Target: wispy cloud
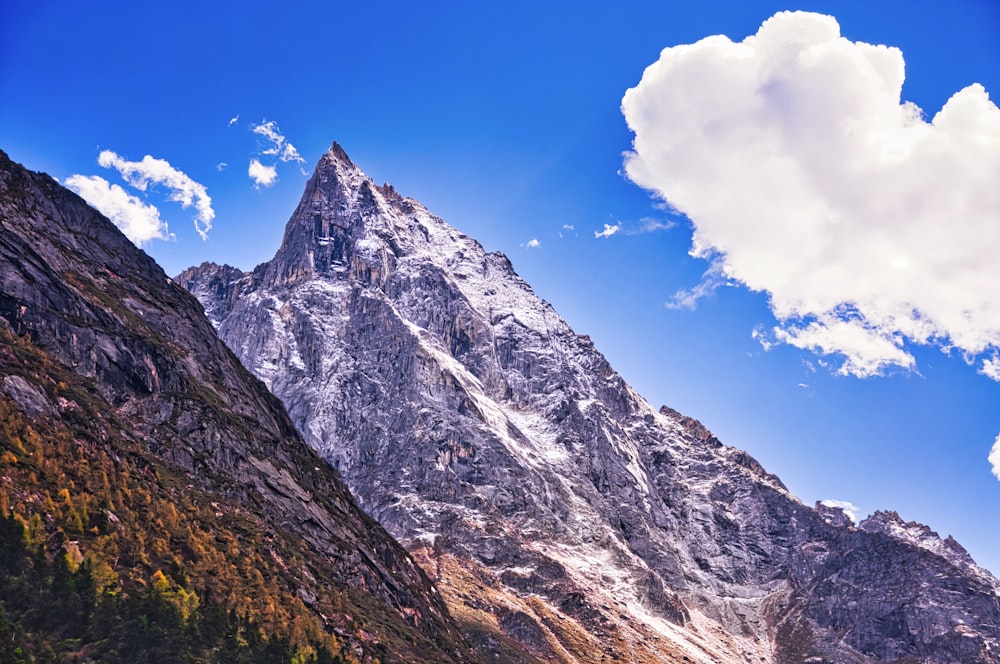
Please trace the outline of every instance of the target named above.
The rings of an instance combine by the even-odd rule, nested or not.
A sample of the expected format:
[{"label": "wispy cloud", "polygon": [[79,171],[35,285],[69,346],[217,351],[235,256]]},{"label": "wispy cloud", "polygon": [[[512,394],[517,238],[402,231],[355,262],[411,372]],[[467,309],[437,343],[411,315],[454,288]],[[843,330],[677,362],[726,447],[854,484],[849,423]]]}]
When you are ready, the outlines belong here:
[{"label": "wispy cloud", "polygon": [[[263,142],[254,158],[249,163],[248,174],[256,188],[267,187],[275,183],[278,179],[277,168],[278,163],[294,163],[303,164],[305,161],[296,148],[283,134],[275,121],[264,120],[259,124],[251,123],[250,128],[253,133],[263,138]],[[303,175],[307,175],[306,171],[300,167],[300,171]]]},{"label": "wispy cloud", "polygon": [[613,225],[605,224],[603,231],[595,231],[595,238],[609,237],[616,234],[627,235],[631,236],[668,230],[674,227],[675,223],[671,221],[664,221],[648,217],[644,217],[637,222],[631,222],[619,221]]},{"label": "wispy cloud", "polygon": [[626,234],[643,234],[670,230],[676,226],[675,222],[671,221],[664,221],[652,218],[644,218],[640,220],[638,228],[632,230],[626,229]]},{"label": "wispy cloud", "polygon": [[594,231],[594,238],[604,238],[613,236],[621,230],[621,223],[618,223],[614,225],[604,224],[604,229],[601,231]]},{"label": "wispy cloud", "polygon": [[541,242],[536,238],[529,240],[525,245],[526,248],[537,248],[541,246]]},{"label": "wispy cloud", "polygon": [[220,172],[224,170],[228,167],[228,163],[223,161],[224,162],[219,162],[216,167],[216,170]]},{"label": "wispy cloud", "polygon": [[712,296],[719,287],[727,285],[727,281],[723,275],[721,262],[714,262],[704,274],[701,281],[695,286],[689,289],[683,289],[676,291],[664,305],[668,309],[677,310],[681,309],[692,310],[696,309],[698,302],[703,299]]},{"label": "wispy cloud", "polygon": [[282,162],[293,162],[304,163],[305,159],[301,157],[298,151],[286,138],[280,131],[276,122],[272,121],[264,121],[260,124],[251,125],[252,132],[263,137],[271,144],[260,152],[264,155],[275,156]]},{"label": "wispy cloud", "polygon": [[238,123],[239,119],[239,114],[237,114],[229,120],[228,125],[228,126],[232,126]]},{"label": "wispy cloud", "polygon": [[694,229],[691,254],[697,257],[721,256],[728,277],[767,295],[777,326],[760,337],[843,359],[838,371],[857,376],[881,375],[893,367],[915,370],[914,344],[956,349],[971,360],[983,358],[980,372],[1000,381],[1000,288],[1000,225],[983,222],[1000,218],[996,176],[1000,171],[1000,111],[978,83],[959,90],[929,122],[914,104],[901,100],[905,63],[899,49],[845,40],[832,16],[783,11],[765,22],[756,34],[737,44],[722,35],[666,49],[624,98],[621,106],[635,139],[625,164],[627,176],[691,219]]},{"label": "wispy cloud", "polygon": [[249,163],[248,174],[256,188],[272,186],[277,179],[277,171],[275,166],[266,166],[256,159],[251,159]]},{"label": "wispy cloud", "polygon": [[215,215],[206,187],[195,181],[183,172],[173,167],[168,161],[147,155],[140,161],[128,161],[112,151],[106,150],[99,154],[98,163],[105,168],[115,168],[129,185],[141,191],[145,191],[152,185],[160,185],[169,190],[169,199],[181,204],[182,208],[194,207],[197,213],[194,219],[194,227],[199,234],[205,241]]},{"label": "wispy cloud", "polygon": [[154,239],[167,240],[175,237],[169,232],[167,222],[161,219],[157,208],[128,193],[119,185],[110,183],[99,176],[72,175],[65,180],[66,185],[109,219],[135,244],[141,245]]}]

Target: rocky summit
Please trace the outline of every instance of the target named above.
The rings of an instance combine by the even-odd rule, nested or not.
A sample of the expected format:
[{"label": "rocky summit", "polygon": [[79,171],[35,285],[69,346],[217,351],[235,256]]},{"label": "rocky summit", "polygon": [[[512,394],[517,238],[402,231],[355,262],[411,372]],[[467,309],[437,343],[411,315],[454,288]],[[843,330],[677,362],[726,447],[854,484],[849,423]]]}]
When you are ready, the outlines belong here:
[{"label": "rocky summit", "polygon": [[407,547],[427,571],[480,651],[557,662],[742,662],[867,664],[875,662],[1000,662],[1000,585],[954,542],[890,513],[879,513],[859,525],[835,508],[805,506],[746,452],[722,444],[703,425],[668,408],[654,409],[617,374],[586,336],[579,335],[517,275],[505,255],[490,252],[388,185],[377,186],[334,144],[317,165],[273,259],[250,272],[206,263],[176,277],[199,299],[220,335],[243,363],[281,399],[305,440],[338,468],[363,507]]}]

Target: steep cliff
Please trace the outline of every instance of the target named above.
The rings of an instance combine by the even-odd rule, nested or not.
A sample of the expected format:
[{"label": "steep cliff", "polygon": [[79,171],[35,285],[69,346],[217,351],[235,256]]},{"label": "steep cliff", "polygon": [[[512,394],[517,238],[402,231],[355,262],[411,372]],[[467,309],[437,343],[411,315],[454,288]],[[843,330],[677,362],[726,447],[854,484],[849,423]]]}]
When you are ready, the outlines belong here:
[{"label": "steep cliff", "polygon": [[[151,615],[144,601],[176,609],[177,629],[203,635],[222,625],[242,625],[227,643],[264,661],[268,638],[307,659],[323,648],[336,657],[386,661],[469,661],[469,651],[438,594],[410,556],[358,507],[336,472],[302,441],[280,403],[239,362],[216,335],[197,301],[85,202],[46,175],[28,172],[0,152],[0,437],[0,517],[5,525],[4,585],[0,622],[29,643],[72,647],[81,656],[125,657],[119,649],[135,643],[119,610]],[[38,584],[71,589],[90,587],[75,633],[45,617]],[[217,659],[225,635],[195,651]],[[248,645],[247,621],[261,627],[264,640]],[[166,632],[149,637],[164,648],[177,648]]]},{"label": "steep cliff", "polygon": [[507,636],[549,661],[838,662],[1000,662],[1000,607],[995,579],[969,562],[890,530],[860,527],[802,504],[748,454],[721,443],[697,422],[666,408],[657,411],[631,389],[585,336],[579,336],[517,276],[507,258],[484,248],[387,185],[376,186],[335,143],[317,166],[273,260],[248,273],[209,264],[179,274],[177,281],[197,295],[234,353],[281,398],[306,441],[337,466],[365,509],[406,545],[436,580],[457,618],[480,626],[482,647]]}]

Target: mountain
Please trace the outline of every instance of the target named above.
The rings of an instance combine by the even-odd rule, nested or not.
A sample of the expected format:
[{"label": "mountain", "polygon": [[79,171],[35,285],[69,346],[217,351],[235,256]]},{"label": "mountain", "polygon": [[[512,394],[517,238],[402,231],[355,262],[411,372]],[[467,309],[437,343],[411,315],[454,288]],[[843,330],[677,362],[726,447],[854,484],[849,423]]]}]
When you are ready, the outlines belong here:
[{"label": "mountain", "polygon": [[384,529],[358,508],[338,474],[300,439],[280,402],[244,368],[217,336],[197,301],[97,212],[50,177],[25,170],[0,152],[0,651],[1,661],[263,662],[312,661],[472,662],[470,649],[426,575]]},{"label": "mountain", "polygon": [[868,664],[874,662],[1000,662],[1000,585],[955,543],[890,513],[879,513],[857,526],[838,508],[805,506],[747,453],[722,444],[701,424],[665,407],[656,411],[616,373],[587,337],[579,335],[517,275],[505,255],[490,252],[388,185],[376,186],[335,143],[317,165],[273,259],[248,273],[209,263],[185,271],[175,280],[194,293],[229,347],[282,401],[305,440],[338,468],[363,507],[407,547],[437,584],[452,611],[485,652],[508,637],[542,660],[566,662],[743,662]]}]

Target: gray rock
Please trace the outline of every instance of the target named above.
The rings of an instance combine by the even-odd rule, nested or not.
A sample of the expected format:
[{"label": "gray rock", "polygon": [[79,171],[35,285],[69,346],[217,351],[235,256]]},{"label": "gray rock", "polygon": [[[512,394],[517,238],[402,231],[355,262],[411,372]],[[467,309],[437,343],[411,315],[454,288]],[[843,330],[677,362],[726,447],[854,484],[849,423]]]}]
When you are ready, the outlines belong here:
[{"label": "gray rock", "polygon": [[[656,411],[627,385],[586,337],[578,335],[516,275],[508,259],[483,247],[387,186],[375,186],[336,144],[319,162],[273,260],[218,287],[220,267],[204,264],[177,277],[218,317],[219,333],[241,360],[281,398],[305,439],[338,467],[365,509],[414,550],[430,541],[493,572],[506,593],[543,597],[553,612],[588,628],[612,660],[627,657],[607,640],[608,630],[664,640],[691,661],[758,662],[1000,662],[1000,609],[997,580],[952,549],[862,524],[860,528],[804,505],[747,453],[722,444],[702,424],[666,408]],[[537,619],[493,608],[500,629],[538,653],[545,633]]]},{"label": "gray rock", "polygon": [[8,375],[3,377],[2,386],[2,391],[15,401],[24,413],[30,417],[37,417],[42,415],[51,416],[56,413],[56,409],[46,396],[20,376],[14,375]]}]

